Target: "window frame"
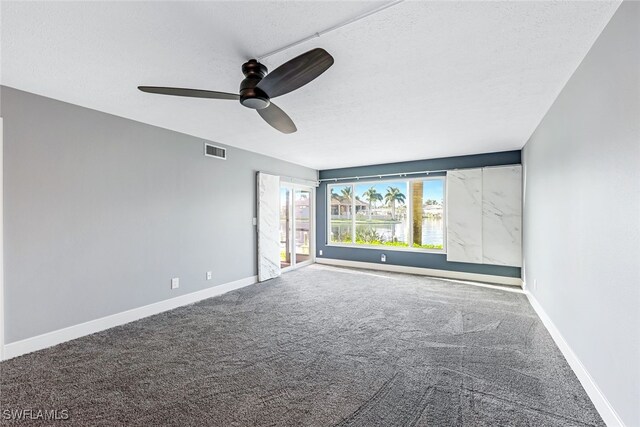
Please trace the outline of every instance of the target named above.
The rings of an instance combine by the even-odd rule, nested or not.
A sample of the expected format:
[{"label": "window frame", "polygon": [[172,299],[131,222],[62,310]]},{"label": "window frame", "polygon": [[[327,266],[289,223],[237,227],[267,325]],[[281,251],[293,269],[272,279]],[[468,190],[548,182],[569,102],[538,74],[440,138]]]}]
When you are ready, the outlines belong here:
[{"label": "window frame", "polygon": [[[327,183],[326,188],[327,217],[326,224],[325,246],[384,250],[387,251],[410,252],[442,254],[446,255],[447,251],[446,241],[447,243],[447,202],[446,175],[439,175],[437,176],[417,177],[413,178],[397,177],[401,179],[364,180]],[[443,249],[437,249],[417,248],[413,247],[413,235],[409,232],[408,247],[403,247],[380,245],[359,244],[355,243],[356,227],[355,201],[356,199],[355,187],[359,184],[373,183],[378,184],[405,182],[407,185],[407,220],[411,225],[413,218],[411,205],[413,200],[412,193],[412,182],[431,180],[441,180],[443,188],[443,202],[442,206],[443,210],[442,216],[443,224]],[[351,205],[352,218],[351,225],[352,243],[331,242],[331,189],[335,187],[344,187],[351,186],[354,197],[352,198]]]}]

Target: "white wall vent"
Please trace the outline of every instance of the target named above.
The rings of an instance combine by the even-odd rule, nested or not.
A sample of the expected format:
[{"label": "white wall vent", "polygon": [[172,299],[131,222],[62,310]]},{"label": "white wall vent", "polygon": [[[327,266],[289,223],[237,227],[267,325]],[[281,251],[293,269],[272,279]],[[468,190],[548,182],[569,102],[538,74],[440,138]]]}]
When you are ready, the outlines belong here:
[{"label": "white wall vent", "polygon": [[205,144],[205,156],[213,157],[221,159],[226,159],[226,149],[224,148],[219,147],[206,143]]}]

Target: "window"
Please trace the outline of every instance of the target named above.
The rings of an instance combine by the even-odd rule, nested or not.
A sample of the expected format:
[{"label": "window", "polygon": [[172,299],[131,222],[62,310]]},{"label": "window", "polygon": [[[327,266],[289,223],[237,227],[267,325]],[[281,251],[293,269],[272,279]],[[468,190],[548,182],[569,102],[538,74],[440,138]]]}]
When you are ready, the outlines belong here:
[{"label": "window", "polygon": [[329,243],[352,243],[353,239],[352,230],[353,230],[352,217],[352,211],[353,205],[352,201],[353,197],[353,185],[335,185],[329,187],[330,220],[329,233]]},{"label": "window", "polygon": [[413,217],[412,238],[412,245],[416,248],[442,250],[444,247],[444,179],[427,179],[411,181],[412,193],[412,211]]},{"label": "window", "polygon": [[328,228],[329,232],[328,243],[332,244],[368,247],[384,246],[397,248],[403,250],[420,250],[443,251],[444,245],[444,177],[422,179],[383,181],[328,185],[330,211]]},{"label": "window", "polygon": [[355,244],[401,246],[409,247],[408,235],[409,231],[408,213],[406,208],[407,196],[407,181],[396,182],[374,183],[359,184],[355,186],[356,237]]}]

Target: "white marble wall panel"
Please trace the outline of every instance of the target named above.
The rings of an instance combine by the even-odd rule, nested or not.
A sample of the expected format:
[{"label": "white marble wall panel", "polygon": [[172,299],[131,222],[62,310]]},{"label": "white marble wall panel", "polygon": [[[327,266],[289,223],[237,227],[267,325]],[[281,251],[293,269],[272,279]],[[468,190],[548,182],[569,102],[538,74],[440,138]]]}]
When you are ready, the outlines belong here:
[{"label": "white marble wall panel", "polygon": [[446,184],[447,194],[447,222],[447,261],[478,263],[483,263],[482,226],[483,207],[482,200],[482,169],[475,169],[455,170],[447,172]]},{"label": "white marble wall panel", "polygon": [[280,177],[259,172],[257,176],[257,186],[258,190],[257,211],[258,243],[258,281],[264,281],[281,275],[280,260],[279,221],[279,205],[280,183]]},{"label": "white marble wall panel", "polygon": [[520,165],[515,166],[489,167],[483,169],[482,186],[482,245],[483,263],[487,264],[511,266],[521,266],[522,257],[521,253],[522,237],[522,169]]}]

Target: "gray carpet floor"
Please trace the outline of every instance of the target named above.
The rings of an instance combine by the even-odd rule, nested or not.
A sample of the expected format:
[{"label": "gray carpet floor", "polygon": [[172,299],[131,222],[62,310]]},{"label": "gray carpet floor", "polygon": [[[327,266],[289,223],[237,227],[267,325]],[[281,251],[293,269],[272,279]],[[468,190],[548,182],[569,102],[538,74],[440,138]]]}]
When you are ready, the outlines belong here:
[{"label": "gray carpet floor", "polygon": [[167,426],[567,426],[604,425],[571,369],[523,294],[417,276],[335,268],[316,265],[284,274],[279,278],[1,363],[0,408],[67,409],[70,419],[56,425],[118,426],[122,425]]}]

